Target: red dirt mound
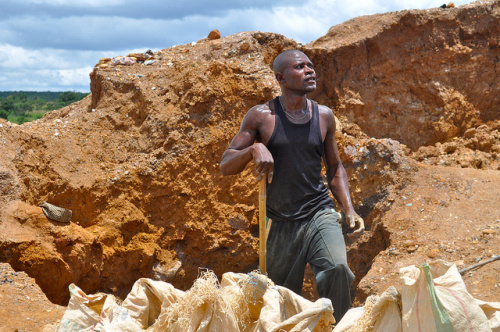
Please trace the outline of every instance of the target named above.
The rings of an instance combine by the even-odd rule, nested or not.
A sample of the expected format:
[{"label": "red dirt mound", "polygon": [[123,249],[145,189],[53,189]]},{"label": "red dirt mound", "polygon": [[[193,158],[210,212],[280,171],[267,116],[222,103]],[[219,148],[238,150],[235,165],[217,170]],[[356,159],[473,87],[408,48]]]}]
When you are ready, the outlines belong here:
[{"label": "red dirt mound", "polygon": [[[87,293],[102,291],[124,296],[140,276],[168,281],[181,290],[189,288],[201,268],[211,269],[220,277],[225,271],[249,272],[258,266],[257,186],[250,166],[239,176],[221,177],[218,163],[248,108],[280,94],[270,66],[274,57],[285,49],[299,48],[312,58],[318,71],[319,89],[310,97],[332,108],[339,119],[337,137],[342,159],[348,172],[355,207],[367,222],[367,231],[359,237],[346,233],[349,261],[356,276],[353,292],[359,305],[370,294],[381,293],[390,284],[398,286],[397,272],[400,267],[438,258],[458,263],[459,269],[487,259],[499,250],[500,192],[500,114],[499,109],[500,3],[485,1],[457,8],[404,11],[357,18],[331,28],[326,35],[304,46],[275,33],[245,32],[218,39],[208,39],[155,52],[133,55],[137,61],[130,65],[115,64],[109,59],[101,59],[91,75],[91,95],[82,101],[45,115],[41,120],[19,126],[0,121],[0,195],[0,261],[30,275],[52,303],[66,304],[69,297],[67,286],[74,282]],[[499,300],[499,262],[492,263],[464,275],[465,281],[474,296],[484,300]],[[38,205],[44,201],[73,211],[71,223],[63,224],[47,219]],[[8,301],[2,315],[15,315],[16,305]],[[314,298],[310,272],[304,296]]]}]

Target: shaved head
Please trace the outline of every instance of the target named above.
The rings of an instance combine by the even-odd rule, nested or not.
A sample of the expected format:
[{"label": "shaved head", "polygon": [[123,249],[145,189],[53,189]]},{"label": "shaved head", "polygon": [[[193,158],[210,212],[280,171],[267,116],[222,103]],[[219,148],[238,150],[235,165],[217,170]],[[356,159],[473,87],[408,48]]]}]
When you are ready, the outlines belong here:
[{"label": "shaved head", "polygon": [[306,55],[304,53],[298,50],[294,49],[290,50],[288,50],[281,53],[276,57],[273,63],[273,70],[275,74],[279,72],[283,72],[284,68],[285,69],[289,59],[294,55],[297,54],[302,54]]}]

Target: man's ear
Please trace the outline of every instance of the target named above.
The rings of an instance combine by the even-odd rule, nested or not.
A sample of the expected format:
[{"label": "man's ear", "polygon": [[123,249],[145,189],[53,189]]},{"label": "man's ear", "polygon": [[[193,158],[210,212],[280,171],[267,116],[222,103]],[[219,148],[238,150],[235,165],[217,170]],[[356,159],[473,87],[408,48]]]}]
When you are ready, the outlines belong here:
[{"label": "man's ear", "polygon": [[281,72],[277,72],[275,75],[275,77],[278,82],[278,83],[283,84],[281,83],[285,83],[285,79]]}]

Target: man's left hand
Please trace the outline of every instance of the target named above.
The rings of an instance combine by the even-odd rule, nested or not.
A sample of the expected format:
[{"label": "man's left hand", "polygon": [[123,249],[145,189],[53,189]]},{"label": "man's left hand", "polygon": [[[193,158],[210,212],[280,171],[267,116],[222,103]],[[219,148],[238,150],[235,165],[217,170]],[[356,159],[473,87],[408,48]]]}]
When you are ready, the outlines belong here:
[{"label": "man's left hand", "polygon": [[350,228],[353,229],[358,225],[358,227],[352,232],[355,233],[360,233],[364,231],[365,230],[365,226],[363,218],[362,218],[355,212],[354,212],[347,214],[346,219],[346,220]]}]

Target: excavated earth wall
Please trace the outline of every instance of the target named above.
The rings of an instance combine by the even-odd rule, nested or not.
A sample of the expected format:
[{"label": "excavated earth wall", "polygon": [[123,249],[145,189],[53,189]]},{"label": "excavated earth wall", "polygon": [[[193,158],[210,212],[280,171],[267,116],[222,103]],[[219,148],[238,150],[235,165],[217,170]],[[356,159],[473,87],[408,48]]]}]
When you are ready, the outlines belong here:
[{"label": "excavated earth wall", "polygon": [[[139,277],[149,277],[170,282],[177,288],[188,289],[202,268],[212,269],[219,276],[228,271],[247,272],[258,267],[257,185],[250,166],[239,176],[221,177],[219,161],[249,107],[280,95],[270,66],[275,56],[286,49],[299,48],[312,58],[318,72],[318,90],[310,97],[332,108],[338,119],[337,138],[342,159],[348,172],[354,205],[366,221],[368,230],[361,236],[346,235],[350,265],[356,275],[353,291],[359,301],[383,289],[384,257],[392,257],[388,250],[401,247],[399,261],[430,258],[426,253],[406,248],[425,245],[396,234],[412,223],[397,212],[405,209],[403,191],[418,182],[417,175],[437,172],[468,171],[497,183],[500,152],[500,65],[500,2],[487,1],[450,9],[411,10],[357,18],[331,28],[326,35],[305,46],[273,33],[245,32],[214,40],[207,39],[154,52],[145,60],[129,65],[115,65],[111,59],[101,59],[91,74],[91,95],[84,100],[48,114],[38,121],[19,126],[0,121],[0,254],[0,260],[31,276],[53,303],[66,304],[69,298],[67,287],[72,282],[88,293],[102,291],[124,296]],[[73,211],[71,223],[63,224],[47,219],[38,205],[44,201]],[[484,249],[499,247],[496,223],[485,245]],[[500,220],[500,208],[486,205],[489,214],[485,224]],[[450,179],[440,178],[441,190],[460,177],[469,178],[469,173],[461,173]],[[457,258],[444,251],[439,258],[474,260],[475,251]],[[311,284],[315,283],[309,272],[305,296],[315,297]]]}]

